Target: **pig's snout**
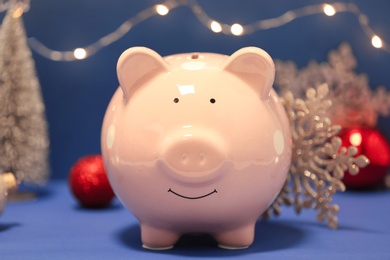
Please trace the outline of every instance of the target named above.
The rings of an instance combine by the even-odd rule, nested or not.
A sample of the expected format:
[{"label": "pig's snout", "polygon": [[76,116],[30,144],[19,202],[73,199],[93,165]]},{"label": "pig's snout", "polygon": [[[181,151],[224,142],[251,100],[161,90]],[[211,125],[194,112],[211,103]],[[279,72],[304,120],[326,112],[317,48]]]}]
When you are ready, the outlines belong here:
[{"label": "pig's snout", "polygon": [[226,159],[226,150],[222,142],[218,140],[220,138],[212,138],[212,136],[207,137],[201,136],[196,136],[191,134],[187,134],[174,139],[165,144],[165,149],[163,149],[162,157],[163,161],[172,173],[176,174],[183,177],[199,178],[212,175],[216,176]]},{"label": "pig's snout", "polygon": [[171,146],[166,152],[166,161],[169,166],[173,169],[185,174],[186,173],[190,174],[193,173],[204,173],[212,171],[221,164],[224,158],[222,152],[218,150],[215,146],[202,140],[184,140],[176,143]]}]

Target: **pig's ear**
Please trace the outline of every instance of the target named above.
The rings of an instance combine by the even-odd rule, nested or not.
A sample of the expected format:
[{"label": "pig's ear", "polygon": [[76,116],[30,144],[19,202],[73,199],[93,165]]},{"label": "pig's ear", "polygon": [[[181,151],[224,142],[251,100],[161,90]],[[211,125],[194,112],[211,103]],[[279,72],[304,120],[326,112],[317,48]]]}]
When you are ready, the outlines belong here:
[{"label": "pig's ear", "polygon": [[119,58],[117,65],[117,73],[119,82],[122,89],[124,93],[124,97],[128,99],[136,89],[149,79],[157,75],[157,74],[165,72],[169,70],[168,64],[164,60],[159,54],[152,50],[148,48],[142,47],[132,47],[123,52]]},{"label": "pig's ear", "polygon": [[260,97],[264,99],[268,97],[272,87],[273,81],[274,83],[275,69],[274,64],[272,59],[267,52],[259,48],[255,47],[246,47],[237,51],[228,58],[224,63],[222,68],[226,71],[228,71],[233,74],[234,74],[247,83],[258,93]]}]

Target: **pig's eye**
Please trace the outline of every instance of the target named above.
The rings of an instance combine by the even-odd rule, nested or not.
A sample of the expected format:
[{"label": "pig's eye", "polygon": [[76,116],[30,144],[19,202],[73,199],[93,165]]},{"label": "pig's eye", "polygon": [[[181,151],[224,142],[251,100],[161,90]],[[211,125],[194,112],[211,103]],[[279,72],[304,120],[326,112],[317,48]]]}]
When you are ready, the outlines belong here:
[{"label": "pig's eye", "polygon": [[210,101],[210,103],[214,104],[216,101],[214,98],[211,98]]},{"label": "pig's eye", "polygon": [[180,102],[179,101],[179,98],[174,98],[173,102],[176,103]]}]

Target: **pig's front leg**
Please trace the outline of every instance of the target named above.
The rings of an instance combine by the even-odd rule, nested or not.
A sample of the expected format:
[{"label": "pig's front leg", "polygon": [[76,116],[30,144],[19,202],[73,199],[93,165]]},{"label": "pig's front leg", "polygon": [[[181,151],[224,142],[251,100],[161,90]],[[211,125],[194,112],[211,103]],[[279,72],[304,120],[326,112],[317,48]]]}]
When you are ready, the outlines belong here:
[{"label": "pig's front leg", "polygon": [[216,235],[215,238],[218,242],[218,246],[225,249],[235,250],[240,249],[244,249],[248,247],[253,243],[254,237],[255,223],[251,223],[234,229],[227,230]]},{"label": "pig's front leg", "polygon": [[149,225],[145,224],[141,224],[141,239],[143,244],[142,247],[147,249],[156,250],[167,250],[173,248],[174,244],[177,242],[181,235],[176,232],[169,230],[153,227]]}]

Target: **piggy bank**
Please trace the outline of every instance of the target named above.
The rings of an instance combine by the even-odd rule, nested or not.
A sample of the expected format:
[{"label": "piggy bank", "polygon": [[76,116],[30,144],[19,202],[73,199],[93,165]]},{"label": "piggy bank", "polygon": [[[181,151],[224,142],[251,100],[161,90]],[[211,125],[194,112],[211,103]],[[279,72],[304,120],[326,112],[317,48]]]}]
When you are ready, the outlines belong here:
[{"label": "piggy bank", "polygon": [[120,57],[117,64],[117,72],[120,85],[113,96],[107,109],[103,123],[101,140],[102,154],[109,180],[116,195],[140,222],[142,246],[149,249],[167,249],[172,247],[184,233],[207,233],[214,237],[220,247],[230,249],[246,248],[253,243],[255,226],[258,219],[278,195],[286,179],[291,159],[291,134],[285,110],[272,86],[275,72],[273,60],[264,50],[253,47],[247,47],[239,50],[230,56],[212,53],[188,53],[162,57],[151,49],[135,46],[125,51]]}]

